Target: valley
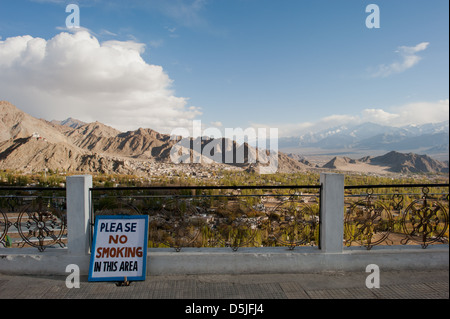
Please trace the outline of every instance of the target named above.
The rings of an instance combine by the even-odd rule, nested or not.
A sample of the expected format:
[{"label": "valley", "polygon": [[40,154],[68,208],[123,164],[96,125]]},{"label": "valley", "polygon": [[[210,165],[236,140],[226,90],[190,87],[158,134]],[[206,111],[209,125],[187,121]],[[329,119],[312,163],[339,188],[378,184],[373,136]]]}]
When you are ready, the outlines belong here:
[{"label": "valley", "polygon": [[[257,150],[245,143],[241,145],[227,139],[191,139],[191,143],[201,143],[198,149],[203,150],[211,143],[220,142],[221,148],[215,148],[215,154],[195,154],[196,147],[190,150],[190,157],[196,156],[201,160],[177,164],[171,160],[170,153],[177,140],[148,128],[140,128],[134,131],[122,132],[100,122],[86,123],[72,118],[62,121],[49,121],[32,117],[7,101],[0,101],[0,170],[28,175],[53,172],[63,175],[87,173],[105,175],[137,176],[143,180],[161,177],[178,177],[207,180],[227,173],[236,175],[240,174],[255,175],[263,179],[264,174],[259,174],[263,163],[249,161],[250,156],[256,154]],[[378,150],[369,153],[365,150],[351,147],[338,152],[326,148],[327,142],[320,150],[306,146],[299,149],[292,147],[286,148],[287,144],[281,139],[276,174],[318,174],[323,171],[376,175],[394,178],[405,178],[413,176],[432,175],[448,177],[448,160],[442,161],[427,155]],[[234,154],[239,150],[243,152],[245,161],[228,163],[213,161],[217,158],[223,158],[228,151]],[[429,126],[445,135],[445,122],[442,126]]]}]

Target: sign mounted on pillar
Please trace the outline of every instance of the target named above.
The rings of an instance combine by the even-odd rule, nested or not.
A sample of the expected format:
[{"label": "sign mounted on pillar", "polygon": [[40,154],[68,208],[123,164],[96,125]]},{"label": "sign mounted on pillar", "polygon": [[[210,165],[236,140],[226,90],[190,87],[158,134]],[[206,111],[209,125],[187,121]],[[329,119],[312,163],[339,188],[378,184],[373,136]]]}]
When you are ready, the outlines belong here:
[{"label": "sign mounted on pillar", "polygon": [[136,281],[145,280],[148,238],[148,215],[139,216],[116,215],[114,216],[97,216],[95,222],[93,243],[91,253],[89,273],[88,281]]}]

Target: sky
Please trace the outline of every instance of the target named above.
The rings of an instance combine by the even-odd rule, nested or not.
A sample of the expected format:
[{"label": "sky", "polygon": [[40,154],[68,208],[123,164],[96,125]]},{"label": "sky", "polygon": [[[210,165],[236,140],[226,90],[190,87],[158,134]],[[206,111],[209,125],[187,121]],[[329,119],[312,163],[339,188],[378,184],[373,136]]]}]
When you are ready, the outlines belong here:
[{"label": "sky", "polygon": [[[171,0],[0,0],[0,100],[7,100],[31,115],[49,120],[61,120],[71,117],[87,122],[99,121],[123,131],[134,130],[140,127],[151,128],[162,133],[170,133],[176,128],[191,129],[193,121],[201,121],[204,128],[277,128],[279,136],[297,136],[339,125],[368,122],[397,126],[445,121],[449,115],[449,1],[442,0]],[[69,28],[66,20],[74,11],[65,12],[68,4],[75,4],[79,6],[80,28]],[[368,28],[366,20],[373,22],[374,12],[365,10],[370,3],[379,7],[379,28]]]}]

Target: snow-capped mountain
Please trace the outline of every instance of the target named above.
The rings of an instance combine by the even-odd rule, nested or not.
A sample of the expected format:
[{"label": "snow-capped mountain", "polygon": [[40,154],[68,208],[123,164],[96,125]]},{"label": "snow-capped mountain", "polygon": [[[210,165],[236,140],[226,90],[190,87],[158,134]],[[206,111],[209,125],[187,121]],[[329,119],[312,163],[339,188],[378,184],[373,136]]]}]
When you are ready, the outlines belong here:
[{"label": "snow-capped mountain", "polygon": [[432,123],[420,125],[411,125],[400,127],[385,126],[372,123],[367,123],[352,125],[343,125],[317,132],[318,133],[308,133],[296,138],[283,138],[279,140],[280,148],[313,148],[327,150],[384,150],[391,151],[420,150],[431,153],[438,151],[440,152],[448,150],[449,140],[449,120],[439,123]]}]

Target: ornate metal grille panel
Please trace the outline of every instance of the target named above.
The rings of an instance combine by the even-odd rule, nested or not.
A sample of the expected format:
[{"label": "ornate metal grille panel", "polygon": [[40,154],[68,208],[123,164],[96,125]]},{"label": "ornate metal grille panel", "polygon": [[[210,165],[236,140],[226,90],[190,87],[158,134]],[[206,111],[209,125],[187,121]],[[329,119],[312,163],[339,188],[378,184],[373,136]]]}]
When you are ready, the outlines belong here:
[{"label": "ornate metal grille panel", "polygon": [[[392,186],[384,185],[369,187],[361,194],[353,194],[349,192],[358,193],[363,187],[347,187],[345,218],[345,229],[344,240],[347,246],[361,245],[369,249],[377,245],[396,245],[419,244],[424,248],[431,244],[448,243],[448,217],[449,201],[448,186],[442,185],[425,184],[423,185],[408,185]],[[376,188],[377,194],[373,193]],[[403,192],[399,191],[403,188]]]},{"label": "ornate metal grille panel", "polygon": [[169,247],[179,251],[184,247],[231,247],[234,251],[241,247],[286,246],[290,249],[303,245],[318,245],[319,231],[319,206],[320,186],[296,186],[296,188],[284,187],[263,188],[253,187],[222,187],[140,188],[92,189],[93,203],[93,221],[98,214],[149,214],[149,247]]},{"label": "ornate metal grille panel", "polygon": [[67,241],[66,214],[66,204],[65,189],[25,188],[0,188],[0,244],[4,247],[34,247],[43,252],[48,247],[53,247],[55,246],[64,247]]}]

